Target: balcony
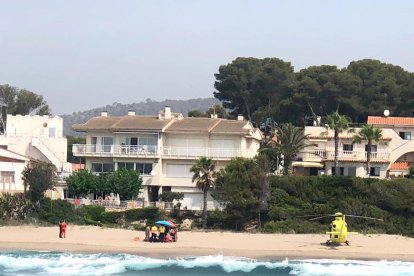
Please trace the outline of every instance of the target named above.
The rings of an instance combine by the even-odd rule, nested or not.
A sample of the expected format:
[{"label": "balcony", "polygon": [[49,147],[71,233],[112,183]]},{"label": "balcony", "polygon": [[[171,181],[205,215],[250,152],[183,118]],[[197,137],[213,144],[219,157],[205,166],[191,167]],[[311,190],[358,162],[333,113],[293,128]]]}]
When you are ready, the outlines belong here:
[{"label": "balcony", "polygon": [[140,146],[132,145],[106,145],[78,144],[74,144],[72,149],[74,156],[90,157],[94,157],[98,156],[103,157],[127,157],[131,156],[136,157],[158,157],[158,151],[157,146],[151,145],[138,145]]},{"label": "balcony", "polygon": [[196,159],[203,156],[215,159],[229,159],[237,157],[241,157],[241,150],[237,148],[215,148],[193,147],[164,147],[162,153],[163,151],[163,158],[169,158],[192,159]]},{"label": "balcony", "polygon": [[[335,151],[314,150],[312,151],[305,151],[301,153],[303,161],[312,161],[316,162],[329,161],[334,160],[335,155]],[[348,161],[355,162],[365,162],[367,159],[367,152],[345,151],[338,151],[338,160],[344,162]],[[371,152],[371,161],[390,161],[390,152]]]},{"label": "balcony", "polygon": [[[111,145],[103,146],[105,145],[78,144],[74,144],[72,148],[74,156],[89,157],[147,157],[158,158],[160,157],[158,151],[157,146],[149,145],[138,146],[124,145]],[[163,158],[180,159],[195,159],[204,156],[216,159],[221,159],[225,160],[242,156],[240,148],[216,148],[194,147],[164,147],[161,151]]]}]

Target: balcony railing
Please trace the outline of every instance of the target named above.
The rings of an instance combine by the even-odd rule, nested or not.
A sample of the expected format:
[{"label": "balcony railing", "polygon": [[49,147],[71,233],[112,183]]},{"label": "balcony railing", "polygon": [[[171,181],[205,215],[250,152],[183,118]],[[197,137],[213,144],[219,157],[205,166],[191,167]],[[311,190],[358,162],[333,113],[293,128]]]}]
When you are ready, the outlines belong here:
[{"label": "balcony railing", "polygon": [[[306,151],[302,152],[302,157],[304,161],[316,161],[333,160],[335,156],[335,151],[314,150],[312,151]],[[365,161],[367,158],[367,152],[345,151],[338,151],[338,159],[344,161]],[[382,161],[390,159],[390,153],[386,152],[371,152],[371,161]]]},{"label": "balcony railing", "polygon": [[78,144],[73,144],[73,153],[79,155],[87,154],[88,155],[115,155],[130,156],[128,155],[137,156],[154,156],[158,154],[157,146],[151,145],[108,145]]},{"label": "balcony railing", "polygon": [[[73,147],[73,154],[76,156],[138,156],[158,156],[158,151],[157,146],[149,145],[136,146],[124,145],[108,145],[74,144]],[[203,156],[215,158],[228,158],[241,157],[241,150],[238,148],[216,148],[194,147],[164,147],[161,151],[162,157],[168,157],[175,158],[179,157],[184,158],[197,158]]]},{"label": "balcony railing", "polygon": [[192,147],[163,147],[163,157],[176,157],[191,158],[195,158],[203,156],[217,158],[229,158],[240,157],[241,153],[240,149],[236,148],[214,148]]}]

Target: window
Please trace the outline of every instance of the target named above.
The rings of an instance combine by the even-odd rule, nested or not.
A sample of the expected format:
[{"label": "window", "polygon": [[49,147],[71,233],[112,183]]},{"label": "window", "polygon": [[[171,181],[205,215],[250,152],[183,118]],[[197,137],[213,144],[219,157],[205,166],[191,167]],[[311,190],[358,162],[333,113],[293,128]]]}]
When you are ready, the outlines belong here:
[{"label": "window", "polygon": [[[337,167],[337,171],[336,175],[347,176],[356,176],[356,167]],[[333,173],[335,168],[333,166],[332,169],[332,173]]]},{"label": "window", "polygon": [[399,132],[399,135],[402,139],[407,140],[411,140],[411,132]]},{"label": "window", "polygon": [[50,128],[49,129],[49,138],[55,138],[56,136],[55,137],[56,133],[56,128],[52,127]]},{"label": "window", "polygon": [[152,170],[153,164],[151,163],[135,163],[136,167],[136,171],[143,175],[150,175]]},{"label": "window", "polygon": [[0,174],[0,183],[6,183],[10,184],[11,183],[15,183],[15,172],[11,171],[1,171]]},{"label": "window", "polygon": [[184,177],[188,178],[192,177],[192,173],[190,171],[190,167],[191,169],[192,165],[186,164],[167,164],[167,176],[170,177]]},{"label": "window", "polygon": [[348,154],[353,151],[353,145],[351,144],[343,144],[343,150],[345,154]]},{"label": "window", "polygon": [[134,165],[135,165],[134,163],[124,162],[118,162],[118,169],[121,169],[134,170]]},{"label": "window", "polygon": [[112,163],[92,163],[91,171],[95,173],[104,173],[113,172],[114,168],[114,164]]},{"label": "window", "polygon": [[92,145],[94,145],[95,152],[110,152],[112,151],[113,141],[113,137],[91,137],[91,141]]},{"label": "window", "polygon": [[[377,145],[371,145],[371,152],[373,153],[377,152]],[[365,151],[368,152],[368,145],[365,145]]]},{"label": "window", "polygon": [[370,170],[370,176],[380,176],[380,167],[371,167]]}]

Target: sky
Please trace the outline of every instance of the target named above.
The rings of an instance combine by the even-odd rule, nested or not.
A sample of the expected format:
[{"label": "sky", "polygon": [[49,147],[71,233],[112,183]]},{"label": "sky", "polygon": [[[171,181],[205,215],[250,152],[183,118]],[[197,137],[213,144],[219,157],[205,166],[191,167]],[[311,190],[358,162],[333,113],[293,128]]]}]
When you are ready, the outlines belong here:
[{"label": "sky", "polygon": [[116,102],[125,104],[144,101],[148,98],[158,101],[168,99],[187,99],[213,97],[215,75],[220,65],[228,64],[237,57],[276,57],[291,62],[296,71],[312,65],[330,64],[345,67],[353,60],[371,58],[401,66],[409,71],[414,72],[414,1],[390,0],[336,0],[271,1],[195,0],[182,1],[80,0],[26,0],[0,1],[0,84],[7,84],[32,91],[43,96],[51,108],[53,114],[60,115],[99,107]]}]

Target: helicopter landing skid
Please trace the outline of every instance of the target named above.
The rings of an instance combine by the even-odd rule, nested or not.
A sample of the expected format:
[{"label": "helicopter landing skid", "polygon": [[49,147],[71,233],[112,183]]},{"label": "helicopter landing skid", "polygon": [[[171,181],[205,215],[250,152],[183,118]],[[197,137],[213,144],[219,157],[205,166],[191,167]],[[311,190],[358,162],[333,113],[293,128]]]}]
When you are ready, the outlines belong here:
[{"label": "helicopter landing skid", "polygon": [[348,247],[349,245],[349,241],[345,241],[345,243]]}]

